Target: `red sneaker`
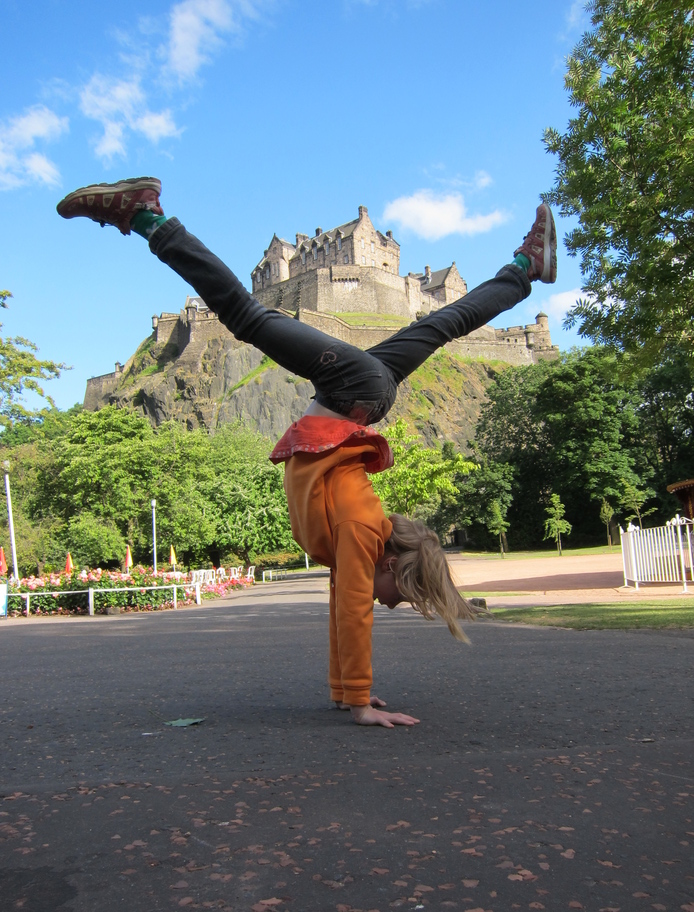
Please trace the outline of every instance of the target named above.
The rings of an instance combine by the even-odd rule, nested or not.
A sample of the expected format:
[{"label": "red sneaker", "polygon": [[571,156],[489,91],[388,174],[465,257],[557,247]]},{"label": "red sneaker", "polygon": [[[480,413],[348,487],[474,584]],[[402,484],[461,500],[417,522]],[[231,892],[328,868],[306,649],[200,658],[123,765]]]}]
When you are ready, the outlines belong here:
[{"label": "red sneaker", "polygon": [[146,208],[158,215],[164,214],[159,202],[162,182],[153,176],[127,179],[114,183],[101,183],[79,188],[68,195],[56,205],[58,214],[65,218],[86,217],[99,222],[103,228],[107,224],[115,226],[125,235],[130,235],[130,221],[136,212]]},{"label": "red sneaker", "polygon": [[544,203],[537,207],[535,221],[529,232],[525,237],[521,246],[514,252],[514,256],[521,253],[531,262],[527,277],[532,281],[537,279],[544,283],[551,284],[556,281],[557,271],[557,244],[556,231],[553,217],[550,207]]}]

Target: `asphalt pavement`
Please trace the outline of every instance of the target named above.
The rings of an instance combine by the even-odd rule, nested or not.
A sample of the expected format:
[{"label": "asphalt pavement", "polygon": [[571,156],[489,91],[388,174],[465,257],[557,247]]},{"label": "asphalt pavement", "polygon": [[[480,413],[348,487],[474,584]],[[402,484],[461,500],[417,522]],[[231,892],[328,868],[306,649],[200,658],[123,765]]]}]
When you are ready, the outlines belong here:
[{"label": "asphalt pavement", "polygon": [[[0,910],[31,912],[149,912],[182,908],[266,912],[384,912],[391,909],[493,910],[694,911],[694,639],[667,632],[572,631],[481,622],[468,628],[474,645],[459,645],[442,626],[404,610],[377,609],[374,636],[375,692],[393,708],[419,717],[418,727],[390,729],[357,727],[327,700],[327,580],[320,578],[258,585],[237,597],[183,610],[93,618],[0,620]],[[196,725],[177,727],[163,723],[183,719],[204,719]]]}]

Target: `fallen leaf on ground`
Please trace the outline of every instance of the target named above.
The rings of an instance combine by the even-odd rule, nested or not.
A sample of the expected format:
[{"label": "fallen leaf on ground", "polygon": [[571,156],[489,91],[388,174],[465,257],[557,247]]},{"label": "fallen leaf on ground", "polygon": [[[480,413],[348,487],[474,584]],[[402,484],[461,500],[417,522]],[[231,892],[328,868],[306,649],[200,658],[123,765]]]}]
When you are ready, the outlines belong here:
[{"label": "fallen leaf on ground", "polygon": [[180,718],[176,720],[170,721],[165,721],[164,724],[168,726],[177,727],[186,727],[199,724],[205,721],[205,717],[201,718],[188,718],[184,719]]}]

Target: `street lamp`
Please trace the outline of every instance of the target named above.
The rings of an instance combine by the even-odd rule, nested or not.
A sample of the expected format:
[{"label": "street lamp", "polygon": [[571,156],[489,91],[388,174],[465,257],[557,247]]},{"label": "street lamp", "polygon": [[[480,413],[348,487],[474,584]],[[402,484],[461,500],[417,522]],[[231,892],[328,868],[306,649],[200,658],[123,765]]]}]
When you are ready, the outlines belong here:
[{"label": "street lamp", "polygon": [[151,499],[152,515],[153,541],[153,570],[155,576],[157,572],[157,560],[156,537],[156,499]]},{"label": "street lamp", "polygon": [[13,566],[14,579],[19,580],[17,564],[15,536],[11,500],[9,474],[10,464],[9,460],[4,460],[3,465],[5,472],[5,484],[7,501],[8,519]]}]

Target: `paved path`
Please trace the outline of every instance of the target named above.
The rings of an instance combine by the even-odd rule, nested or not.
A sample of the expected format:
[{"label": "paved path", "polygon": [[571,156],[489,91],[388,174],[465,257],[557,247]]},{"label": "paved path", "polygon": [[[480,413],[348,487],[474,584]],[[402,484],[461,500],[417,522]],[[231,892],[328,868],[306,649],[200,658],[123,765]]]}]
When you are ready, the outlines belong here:
[{"label": "paved path", "polygon": [[[600,603],[676,597],[683,595],[682,584],[642,584],[638,590],[631,586],[625,586],[621,552],[616,550],[611,554],[583,556],[549,554],[546,558],[516,559],[497,556],[482,558],[468,558],[464,554],[451,556],[450,563],[457,583],[470,595],[491,593],[487,603],[492,607],[509,607],[542,604],[547,605],[592,602]],[[689,592],[694,597],[694,585],[689,583]]]},{"label": "paved path", "polygon": [[[238,598],[174,612],[63,620],[17,620],[0,623],[0,777],[0,910],[31,912],[150,912],[181,909],[371,912],[395,909],[507,912],[511,910],[694,910],[694,728],[693,698],[694,640],[651,633],[585,632],[484,623],[472,626],[473,647],[456,644],[443,627],[405,611],[377,610],[374,639],[377,692],[393,706],[422,718],[415,729],[360,729],[326,702],[327,594],[325,579],[256,586]],[[205,717],[200,726],[173,729],[161,723],[181,717]]]}]

